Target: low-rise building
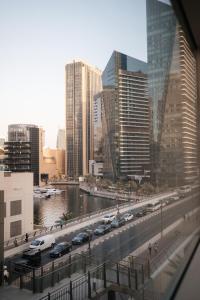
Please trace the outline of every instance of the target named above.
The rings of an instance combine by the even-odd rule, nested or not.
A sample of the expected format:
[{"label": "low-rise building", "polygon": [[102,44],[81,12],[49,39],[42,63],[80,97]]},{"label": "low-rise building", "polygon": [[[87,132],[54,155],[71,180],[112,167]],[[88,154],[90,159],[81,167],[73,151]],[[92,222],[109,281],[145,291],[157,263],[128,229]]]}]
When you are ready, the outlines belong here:
[{"label": "low-rise building", "polygon": [[89,173],[90,175],[102,177],[103,175],[103,163],[101,162],[97,162],[94,160],[90,160],[89,163]]},{"label": "low-rise building", "polygon": [[1,201],[3,197],[4,206],[4,210],[0,212],[4,217],[4,240],[8,240],[8,239],[33,231],[33,173],[27,172],[22,173],[10,172],[6,172],[2,171],[0,174]]}]

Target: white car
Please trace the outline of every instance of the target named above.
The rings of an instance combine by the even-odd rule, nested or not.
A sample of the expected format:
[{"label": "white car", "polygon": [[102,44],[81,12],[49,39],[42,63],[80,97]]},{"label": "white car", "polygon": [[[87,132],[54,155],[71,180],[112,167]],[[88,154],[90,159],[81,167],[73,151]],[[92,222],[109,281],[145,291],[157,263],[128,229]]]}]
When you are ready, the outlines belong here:
[{"label": "white car", "polygon": [[53,246],[55,243],[55,239],[54,235],[47,235],[45,236],[36,238],[36,239],[32,241],[29,247],[31,249],[37,249],[41,251],[42,251]]},{"label": "white car", "polygon": [[105,224],[110,223],[116,218],[116,215],[112,213],[110,214],[108,214],[104,216],[102,220]]},{"label": "white car", "polygon": [[126,220],[124,221],[129,221],[133,219],[133,214],[127,213],[123,215],[123,218]]}]

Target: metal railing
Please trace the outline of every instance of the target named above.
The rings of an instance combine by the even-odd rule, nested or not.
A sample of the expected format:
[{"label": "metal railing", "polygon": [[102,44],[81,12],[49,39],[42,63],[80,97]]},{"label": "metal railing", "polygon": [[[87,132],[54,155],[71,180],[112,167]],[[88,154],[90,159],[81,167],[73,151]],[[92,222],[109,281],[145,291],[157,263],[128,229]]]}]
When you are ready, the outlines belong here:
[{"label": "metal railing", "polygon": [[[113,207],[102,209],[97,211],[82,215],[64,222],[62,225],[58,224],[54,224],[54,225],[35,230],[33,232],[29,232],[28,235],[28,241],[30,241],[36,238],[37,237],[47,234],[54,233],[62,230],[72,225],[89,220],[90,218],[101,215],[111,212],[116,211],[116,206],[111,206]],[[12,238],[4,242],[4,251],[24,244],[27,243],[26,238],[26,233],[22,235],[14,238]],[[120,204],[120,209],[129,206],[129,204],[125,203],[127,204]]]}]

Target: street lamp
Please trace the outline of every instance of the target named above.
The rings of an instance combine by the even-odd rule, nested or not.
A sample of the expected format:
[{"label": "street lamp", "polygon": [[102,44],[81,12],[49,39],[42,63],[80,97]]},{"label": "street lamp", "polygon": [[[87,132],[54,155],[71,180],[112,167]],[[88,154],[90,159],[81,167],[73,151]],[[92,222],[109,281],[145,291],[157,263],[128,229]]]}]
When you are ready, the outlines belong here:
[{"label": "street lamp", "polygon": [[117,194],[116,195],[116,200],[117,214],[118,218],[119,216],[119,200],[118,202],[119,198]]},{"label": "street lamp", "polygon": [[160,213],[161,219],[161,239],[163,236],[163,199],[159,202],[161,202],[161,215]]}]

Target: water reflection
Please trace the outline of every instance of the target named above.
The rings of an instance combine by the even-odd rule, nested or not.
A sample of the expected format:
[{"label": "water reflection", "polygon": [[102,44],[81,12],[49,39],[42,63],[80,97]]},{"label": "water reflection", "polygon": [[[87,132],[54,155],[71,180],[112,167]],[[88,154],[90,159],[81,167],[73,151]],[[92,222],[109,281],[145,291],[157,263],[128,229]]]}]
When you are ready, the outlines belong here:
[{"label": "water reflection", "polygon": [[74,217],[81,215],[101,209],[115,205],[115,201],[107,199],[96,197],[91,196],[80,191],[78,186],[61,186],[57,187],[64,190],[60,195],[51,196],[51,198],[45,199],[34,199],[34,224],[40,224],[46,226],[50,226],[54,224],[56,220],[58,220],[64,213],[71,212]]}]

